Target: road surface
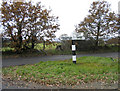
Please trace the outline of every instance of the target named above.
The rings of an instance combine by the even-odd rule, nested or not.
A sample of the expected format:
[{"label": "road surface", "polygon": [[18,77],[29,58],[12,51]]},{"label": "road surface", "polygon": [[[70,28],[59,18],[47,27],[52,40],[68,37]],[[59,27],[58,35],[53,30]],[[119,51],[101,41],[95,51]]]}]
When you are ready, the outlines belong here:
[{"label": "road surface", "polygon": [[[2,61],[2,66],[4,67],[9,66],[22,65],[29,64],[33,64],[37,63],[41,61],[55,61],[60,60],[71,59],[72,57],[72,55],[55,55],[51,56],[43,56],[35,57],[31,57],[21,58],[23,57],[19,58],[3,58]],[[88,54],[81,54],[77,55],[77,57],[88,56],[94,56],[103,57],[107,57],[118,58],[118,52],[113,52],[109,53],[98,53],[94,54],[96,53]]]}]

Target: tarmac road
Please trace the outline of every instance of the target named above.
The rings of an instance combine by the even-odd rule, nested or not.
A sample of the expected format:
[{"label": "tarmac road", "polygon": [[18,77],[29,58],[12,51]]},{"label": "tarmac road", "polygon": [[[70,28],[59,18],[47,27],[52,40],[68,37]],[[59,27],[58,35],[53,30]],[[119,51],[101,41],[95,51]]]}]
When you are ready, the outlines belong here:
[{"label": "tarmac road", "polygon": [[[31,57],[21,58],[23,57],[19,58],[2,58],[2,67],[10,66],[21,65],[29,64],[33,64],[37,63],[41,61],[55,61],[60,60],[71,59],[72,57],[72,55],[55,55],[51,56],[45,56],[35,57]],[[77,55],[77,57],[88,56],[92,56],[107,57],[118,58],[118,52],[112,52],[110,53],[99,53],[85,54],[81,54]]]}]

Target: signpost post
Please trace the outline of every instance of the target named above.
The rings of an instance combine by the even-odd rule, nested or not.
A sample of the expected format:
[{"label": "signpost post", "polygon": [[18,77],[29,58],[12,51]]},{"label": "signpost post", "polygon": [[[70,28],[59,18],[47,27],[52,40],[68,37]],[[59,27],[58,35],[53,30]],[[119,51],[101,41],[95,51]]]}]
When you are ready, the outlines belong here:
[{"label": "signpost post", "polygon": [[76,63],[76,49],[75,40],[76,39],[72,38],[72,57],[73,63],[77,64]]},{"label": "signpost post", "polygon": [[77,38],[72,37],[72,60],[75,65],[76,63],[76,47],[75,42],[81,40],[85,40],[85,37],[81,36],[83,37]]}]

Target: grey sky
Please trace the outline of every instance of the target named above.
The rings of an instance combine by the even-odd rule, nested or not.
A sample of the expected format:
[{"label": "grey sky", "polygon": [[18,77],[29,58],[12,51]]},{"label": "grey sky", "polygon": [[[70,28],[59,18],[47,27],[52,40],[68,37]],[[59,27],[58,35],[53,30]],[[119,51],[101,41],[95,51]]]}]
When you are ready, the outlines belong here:
[{"label": "grey sky", "polygon": [[[49,6],[52,10],[52,13],[57,16],[59,16],[60,28],[60,29],[56,34],[58,38],[61,34],[66,33],[69,35],[73,34],[72,33],[75,29],[74,25],[75,25],[81,22],[88,13],[88,11],[90,6],[93,1],[98,1],[96,0],[41,0],[41,2],[44,6],[45,4],[45,7],[49,8]],[[116,13],[118,13],[118,3],[120,0],[105,0],[108,1],[109,4],[111,4],[111,10],[115,12]],[[33,0],[36,1],[40,1],[38,0]]]},{"label": "grey sky", "polygon": [[[91,4],[94,1],[98,1],[96,0],[32,0],[30,1],[37,2],[41,1],[42,5],[43,5],[47,8],[49,9],[49,6],[52,10],[52,14],[54,14],[54,15],[59,17],[60,29],[56,34],[57,38],[58,37],[62,34],[67,33],[65,34],[71,35],[72,33],[75,29],[75,27],[73,27],[85,18],[88,13],[89,8]],[[111,10],[115,12],[116,13],[118,13],[118,3],[120,0],[105,0],[108,1],[109,4],[111,4]]]}]

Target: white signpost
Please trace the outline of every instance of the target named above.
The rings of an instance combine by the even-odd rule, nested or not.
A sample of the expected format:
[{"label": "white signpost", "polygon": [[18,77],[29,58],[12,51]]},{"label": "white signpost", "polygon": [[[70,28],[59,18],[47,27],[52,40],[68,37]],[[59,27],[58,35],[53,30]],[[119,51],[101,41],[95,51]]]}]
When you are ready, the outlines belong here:
[{"label": "white signpost", "polygon": [[76,48],[75,41],[80,40],[85,40],[85,36],[84,38],[82,34],[82,36],[77,38],[76,37],[72,37],[72,59],[73,63],[77,64],[76,63]]},{"label": "white signpost", "polygon": [[73,39],[72,40],[72,57],[73,63],[77,64],[76,63],[76,46]]}]

